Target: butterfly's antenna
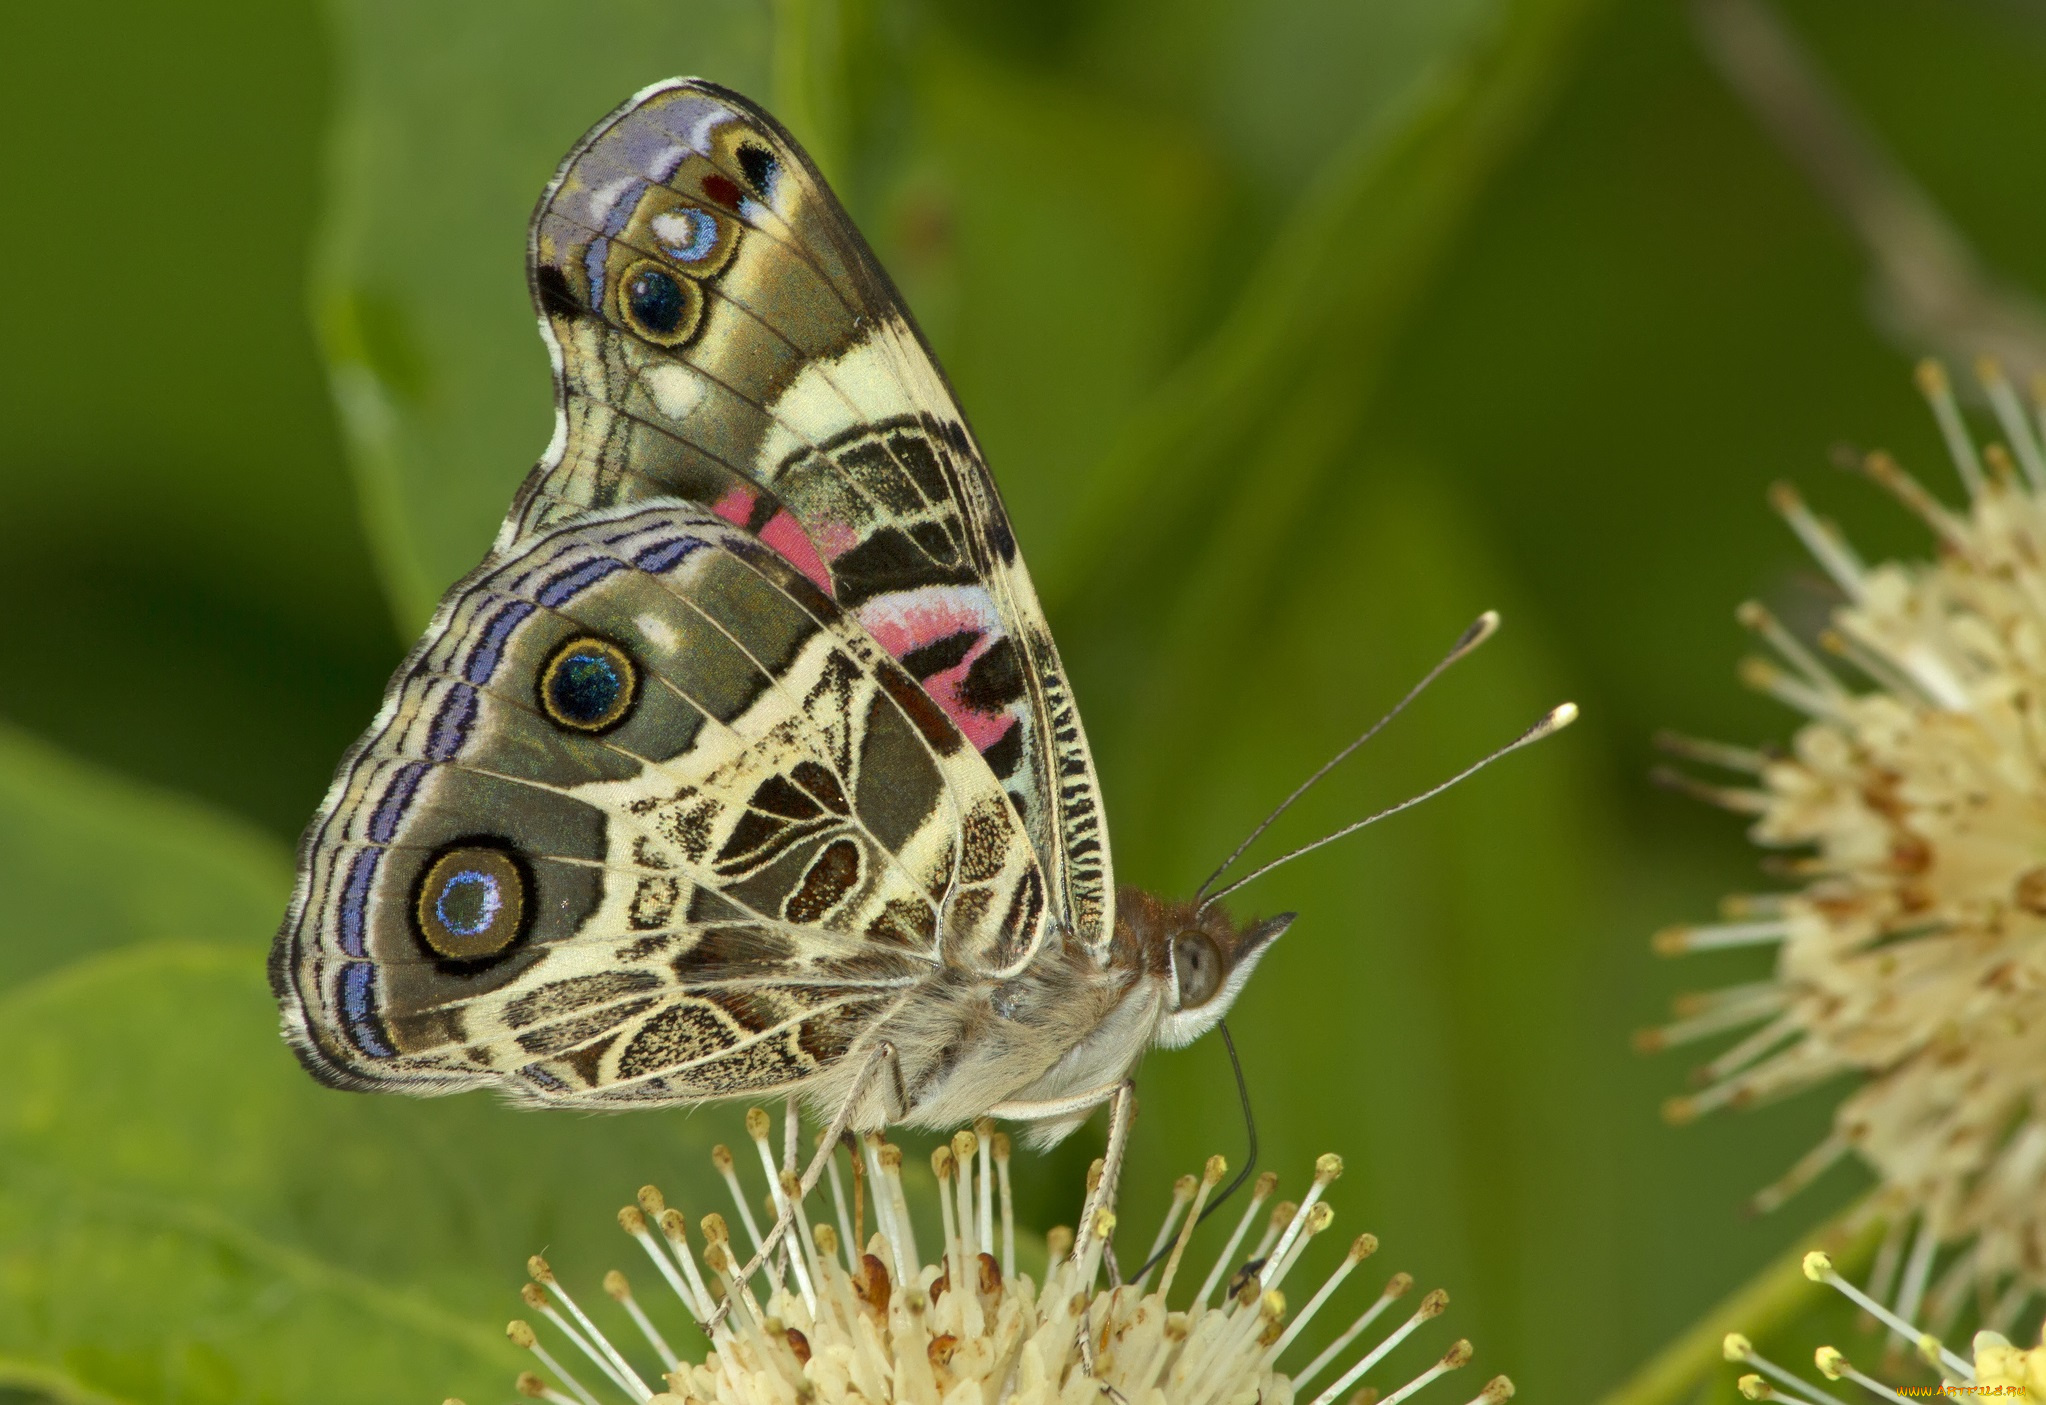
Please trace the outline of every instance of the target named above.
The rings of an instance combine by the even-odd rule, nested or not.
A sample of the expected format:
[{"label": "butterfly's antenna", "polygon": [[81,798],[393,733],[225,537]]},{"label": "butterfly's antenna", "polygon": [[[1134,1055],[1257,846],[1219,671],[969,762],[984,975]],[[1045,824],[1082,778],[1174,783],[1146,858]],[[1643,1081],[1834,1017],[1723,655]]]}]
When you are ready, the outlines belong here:
[{"label": "butterfly's antenna", "polygon": [[[1248,1139],[1248,1149],[1244,1164],[1228,1185],[1203,1208],[1195,1223],[1203,1223],[1250,1179],[1258,1160],[1259,1146],[1251,1100],[1241,1062],[1225,1021],[1218,1021],[1217,1027],[1228,1053],[1237,1086]],[[1161,1246],[1131,1277],[1131,1281],[1140,1280],[1171,1251],[1171,1244]]]},{"label": "butterfly's antenna", "polygon": [[1518,737],[1446,780],[1406,800],[1343,827],[1332,833],[1293,850],[1265,864],[1206,898],[1196,915],[1254,880],[1285,864],[1370,825],[1417,805],[1449,789],[1497,760],[1559,731],[1577,718],[1578,710],[1574,703],[1565,702],[1554,708]]},{"label": "butterfly's antenna", "polygon": [[1194,897],[1197,903],[1249,847],[1289,808],[1330,772],[1394,719],[1449,667],[1472,652],[1495,632],[1499,622],[1498,613],[1488,610],[1479,616],[1459,637],[1450,650],[1396,705],[1316,771],[1264,818],[1196,890]]}]

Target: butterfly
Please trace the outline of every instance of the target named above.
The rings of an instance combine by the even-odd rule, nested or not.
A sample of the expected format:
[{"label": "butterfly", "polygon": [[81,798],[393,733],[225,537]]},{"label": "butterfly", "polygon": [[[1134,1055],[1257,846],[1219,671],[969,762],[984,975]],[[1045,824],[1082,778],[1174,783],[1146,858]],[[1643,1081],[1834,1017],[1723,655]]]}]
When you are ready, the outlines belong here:
[{"label": "butterfly", "polygon": [[[555,375],[556,429],[481,564],[449,590],[304,834],[293,898],[269,962],[287,1038],[313,1076],[335,1087],[432,1095],[485,1086],[531,1104],[613,1109],[788,1094],[843,1131],[955,1127],[988,1114],[1030,1122],[1033,1141],[1055,1142],[1104,1101],[1112,1104],[1106,1195],[1128,1126],[1132,1067],[1151,1045],[1186,1045],[1218,1023],[1293,914],[1238,923],[1217,900],[1275,864],[1185,902],[1115,885],[1099,784],[1068,681],[990,472],[944,375],[885,273],[807,156],[771,116],[734,92],[700,80],[670,80],[640,91],[574,146],[543,195],[529,231],[528,280]],[[1490,614],[1339,762],[1492,629]],[[1567,703],[1496,757],[1568,722]]]},{"label": "butterfly", "polygon": [[1187,1043],[1218,1022],[1291,916],[1239,924],[1220,910],[1115,887],[1099,784],[1070,687],[993,480],[944,375],[885,273],[809,159],[773,118],[736,93],[696,79],[643,89],[576,144],[545,191],[530,228],[528,279],[556,376],[557,428],[482,563],[448,592],[304,835],[294,894],[269,966],[287,1037],[312,1075],[335,1087],[433,1094],[490,1086],[532,1104],[606,1109],[795,1093],[845,1128],[954,1127],[985,1114],[1024,1118],[1052,1141],[1119,1088],[1146,1047]]}]

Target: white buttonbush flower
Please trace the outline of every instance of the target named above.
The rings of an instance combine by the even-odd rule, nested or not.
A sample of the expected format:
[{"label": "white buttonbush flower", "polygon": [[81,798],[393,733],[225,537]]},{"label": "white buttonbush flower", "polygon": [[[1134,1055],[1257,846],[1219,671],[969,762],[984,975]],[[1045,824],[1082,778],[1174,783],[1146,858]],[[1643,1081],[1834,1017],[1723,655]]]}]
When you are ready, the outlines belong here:
[{"label": "white buttonbush flower", "polygon": [[[1472,1359],[1470,1343],[1457,1340],[1416,1374],[1382,1365],[1393,1350],[1447,1307],[1440,1289],[1408,1303],[1414,1279],[1395,1273],[1325,1350],[1302,1364],[1279,1364],[1300,1334],[1378,1246],[1362,1234],[1295,1313],[1282,1289],[1335,1215],[1322,1194],[1341,1172],[1340,1158],[1323,1156],[1301,1200],[1270,1205],[1277,1177],[1261,1176],[1219,1255],[1197,1280],[1188,1254],[1195,1224],[1226,1173],[1221,1157],[1179,1182],[1149,1259],[1131,1282],[1108,1287],[1116,1219],[1111,1202],[1094,1212],[1089,1234],[1053,1229],[1043,1287],[1017,1269],[1008,1138],[985,1121],[933,1153],[940,1241],[927,1260],[920,1249],[899,1149],[869,1136],[846,1176],[833,1160],[828,1211],[798,1200],[794,1248],[742,1285],[734,1260],[751,1257],[771,1219],[750,1207],[729,1151],[718,1147],[713,1160],[733,1191],[743,1250],[729,1222],[713,1212],[690,1224],[651,1186],[618,1219],[651,1263],[661,1300],[642,1301],[615,1270],[603,1283],[615,1306],[596,1314],[536,1257],[524,1293],[531,1315],[510,1323],[509,1337],[535,1355],[537,1369],[518,1378],[522,1394],[562,1405],[1010,1405],[1334,1405],[1338,1400],[1397,1405]],[[754,1108],[747,1125],[779,1204],[798,1187],[789,1147],[778,1162],[769,1146],[769,1116]],[[1470,1405],[1503,1405],[1514,1389],[1503,1375],[1486,1384]],[[709,1321],[707,1352],[675,1349],[700,1340]]]},{"label": "white buttonbush flower", "polygon": [[1866,564],[1786,486],[1774,501],[1843,597],[1810,645],[1754,603],[1739,613],[1776,656],[1744,663],[1745,680],[1806,715],[1786,755],[1672,738],[1673,752],[1744,777],[1732,786],[1673,776],[1674,784],[1753,818],[1752,839],[1785,855],[1775,869],[1801,886],[1728,901],[1724,922],[1660,933],[1657,947],[1671,954],[1767,943],[1777,950],[1773,977],[1679,1000],[1675,1023],[1642,1036],[1650,1048],[1749,1029],[1699,1070],[1699,1090],[1669,1104],[1672,1120],[1775,1098],[1848,1073],[1863,1079],[1838,1107],[1830,1134],[1757,1201],[1768,1209],[1846,1155],[1859,1156],[1881,1182],[1869,1209],[1892,1226],[1871,1286],[1906,1318],[1924,1312],[1943,1333],[1971,1306],[1987,1327],[2007,1329],[2046,1285],[2046,711],[2046,460],[2040,431],[1994,364],[1980,367],[1982,385],[2006,441],[1977,449],[1940,367],[1928,362],[1918,371],[1966,496],[1952,509],[1884,454],[1869,454],[1860,466],[1924,522],[1935,540],[1933,560]]}]

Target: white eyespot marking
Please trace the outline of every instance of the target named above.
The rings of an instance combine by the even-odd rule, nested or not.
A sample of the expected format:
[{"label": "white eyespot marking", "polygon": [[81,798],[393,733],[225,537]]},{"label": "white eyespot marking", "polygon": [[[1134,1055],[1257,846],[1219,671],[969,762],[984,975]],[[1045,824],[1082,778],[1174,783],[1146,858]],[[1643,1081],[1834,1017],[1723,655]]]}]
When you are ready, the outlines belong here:
[{"label": "white eyespot marking", "polygon": [[651,222],[651,230],[665,252],[682,263],[700,263],[715,251],[719,234],[719,227],[715,217],[705,211],[689,208],[684,208],[657,215]]},{"label": "white eyespot marking", "polygon": [[641,635],[660,651],[671,654],[677,652],[680,641],[674,628],[667,620],[650,613],[642,613],[634,618],[634,625]]},{"label": "white eyespot marking", "polygon": [[683,420],[697,407],[705,393],[704,381],[685,365],[664,361],[649,367],[642,375],[642,379],[660,412],[673,422]]}]

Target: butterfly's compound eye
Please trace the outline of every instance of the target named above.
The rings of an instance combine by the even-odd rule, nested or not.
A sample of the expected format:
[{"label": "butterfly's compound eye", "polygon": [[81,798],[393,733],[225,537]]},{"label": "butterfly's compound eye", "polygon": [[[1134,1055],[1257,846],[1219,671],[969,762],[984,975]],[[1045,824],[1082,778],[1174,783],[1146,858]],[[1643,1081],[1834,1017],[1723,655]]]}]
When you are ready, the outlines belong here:
[{"label": "butterfly's compound eye", "polygon": [[494,957],[509,948],[520,934],[527,908],[527,879],[516,859],[502,848],[466,843],[444,850],[429,864],[422,878],[414,915],[418,935],[436,955],[455,961],[474,961]]},{"label": "butterfly's compound eye", "polygon": [[632,658],[618,645],[597,637],[574,638],[554,652],[543,667],[538,680],[538,699],[543,712],[559,726],[574,731],[597,733],[614,728],[627,717],[637,696],[638,670]]},{"label": "butterfly's compound eye", "polygon": [[694,333],[701,315],[702,293],[691,283],[651,260],[642,260],[628,267],[619,281],[618,302],[622,318],[631,330],[660,346],[679,346]]},{"label": "butterfly's compound eye", "polygon": [[1189,1009],[1203,1005],[1212,998],[1220,987],[1224,964],[1220,950],[1212,938],[1201,932],[1189,931],[1176,938],[1173,949],[1173,958],[1178,977],[1180,1009]]}]

